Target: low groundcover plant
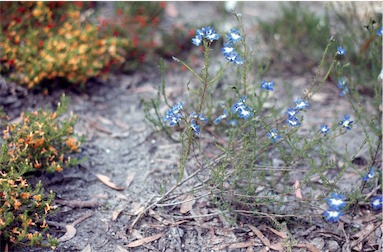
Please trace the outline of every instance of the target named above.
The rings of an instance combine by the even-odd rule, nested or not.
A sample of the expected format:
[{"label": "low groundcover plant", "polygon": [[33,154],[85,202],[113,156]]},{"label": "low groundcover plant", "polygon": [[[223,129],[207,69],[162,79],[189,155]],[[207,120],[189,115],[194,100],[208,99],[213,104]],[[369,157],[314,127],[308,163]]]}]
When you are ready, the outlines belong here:
[{"label": "low groundcover plant", "polygon": [[78,152],[82,139],[77,140],[73,128],[77,119],[72,113],[68,118],[60,119],[66,113],[69,103],[69,99],[63,96],[55,112],[41,110],[34,112],[22,113],[20,123],[3,123],[2,139],[0,141],[2,145],[0,156],[0,199],[1,203],[0,212],[0,238],[3,245],[4,241],[13,245],[36,246],[49,246],[53,248],[57,245],[58,241],[47,233],[49,227],[46,219],[53,211],[52,201],[55,195],[52,191],[46,193],[40,180],[35,186],[27,181],[38,172],[44,173],[49,172],[60,172],[65,168],[79,164],[79,159],[71,158],[71,154]]},{"label": "low groundcover plant", "polygon": [[[225,213],[261,216],[276,217],[310,218],[323,216],[326,221],[336,223],[345,215],[354,216],[356,209],[380,210],[382,205],[381,186],[381,146],[382,136],[380,104],[372,102],[372,111],[367,113],[364,99],[352,85],[346,84],[346,69],[352,67],[347,60],[347,48],[336,44],[336,38],[330,36],[314,79],[304,92],[294,99],[284,108],[272,107],[264,107],[271,93],[280,88],[280,83],[258,75],[254,78],[250,78],[251,72],[258,59],[252,55],[252,51],[246,43],[246,35],[241,16],[236,14],[238,25],[227,32],[226,36],[222,36],[211,25],[197,29],[195,36],[190,43],[203,48],[204,64],[199,73],[182,60],[175,57],[173,59],[188,69],[196,79],[197,86],[188,83],[189,95],[171,104],[165,94],[165,80],[163,79],[157,98],[146,104],[146,117],[155,128],[164,130],[170,138],[181,143],[178,182],[160,199],[166,202],[168,195],[192,176],[208,171],[204,185],[198,188],[207,190],[216,205]],[[342,90],[338,99],[347,99],[353,109],[339,118],[323,119],[322,123],[309,131],[299,130],[306,122],[307,113],[312,113],[313,95],[327,84],[331,74],[339,77],[338,87]],[[356,129],[362,130],[365,140],[355,152],[350,154],[346,146],[345,153],[334,147],[334,142],[351,136]],[[343,175],[354,171],[360,186],[348,189],[339,188],[338,183],[342,181]],[[353,162],[363,147],[367,147],[369,156],[368,167],[364,167],[362,172]],[[381,99],[381,87],[378,76],[370,76],[369,82],[375,86],[377,100]],[[215,54],[216,44],[223,38],[221,55]],[[284,164],[276,168],[271,160],[280,159]],[[163,113],[160,108],[163,100],[169,108]],[[372,46],[381,47],[381,40],[375,40]],[[336,166],[334,155],[344,163]],[[223,55],[227,62],[212,59]],[[211,65],[218,61],[221,66],[218,70]],[[185,178],[185,169],[191,169],[198,166],[186,174],[193,174]],[[198,190],[194,189],[187,192],[194,195],[198,194]],[[318,177],[320,188],[313,181],[314,177]],[[298,181],[300,186],[292,185],[291,181]],[[305,189],[305,197],[297,193]],[[336,171],[336,175],[330,175],[330,171]],[[160,69],[165,69],[163,61]],[[188,167],[188,161],[194,164]],[[328,208],[322,206],[327,202]],[[378,169],[370,168],[377,165]],[[326,62],[332,62],[327,67]]]}]

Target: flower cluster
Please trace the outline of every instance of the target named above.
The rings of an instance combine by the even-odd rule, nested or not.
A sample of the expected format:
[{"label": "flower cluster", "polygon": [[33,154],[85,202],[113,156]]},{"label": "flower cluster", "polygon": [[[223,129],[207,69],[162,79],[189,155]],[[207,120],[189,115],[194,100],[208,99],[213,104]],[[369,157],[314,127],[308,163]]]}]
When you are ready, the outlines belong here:
[{"label": "flower cluster", "polygon": [[254,115],[251,108],[250,108],[245,104],[246,96],[244,96],[238,100],[232,107],[231,109],[234,114],[238,114],[239,118],[247,119],[252,116]]},{"label": "flower cluster", "polygon": [[287,109],[285,113],[287,116],[286,123],[287,123],[291,126],[299,126],[302,124],[296,116],[299,112],[300,111],[305,109],[309,107],[309,103],[308,100],[303,100],[300,98],[298,98],[294,100],[295,106],[296,107],[291,107]]},{"label": "flower cluster", "polygon": [[240,41],[242,37],[240,33],[237,29],[231,29],[229,33],[227,35],[227,41],[228,42],[224,43],[224,46],[221,50],[221,51],[228,61],[233,62],[237,65],[241,65],[244,63],[243,59],[236,50],[234,45]]},{"label": "flower cluster", "polygon": [[191,127],[196,136],[199,136],[200,132],[200,127],[196,122],[196,120],[201,121],[205,123],[209,122],[208,121],[208,118],[207,118],[201,113],[200,112],[198,116],[195,112],[192,112],[189,117],[189,118],[193,118],[191,120]]},{"label": "flower cluster", "polygon": [[329,204],[329,209],[322,214],[326,217],[326,221],[335,223],[339,221],[340,217],[344,215],[344,214],[341,210],[346,206],[346,202],[344,201],[346,197],[343,195],[335,193],[332,193],[329,198],[326,198],[326,202]]},{"label": "flower cluster", "polygon": [[201,45],[201,44],[204,38],[205,39],[210,42],[211,42],[214,40],[218,40],[220,36],[216,32],[214,28],[210,27],[204,27],[202,28],[197,30],[194,38],[192,38],[192,43],[197,46]]},{"label": "flower cluster", "polygon": [[182,116],[181,112],[183,108],[183,104],[184,103],[180,102],[178,104],[173,106],[171,109],[167,110],[165,115],[163,119],[164,123],[169,122],[169,126],[173,126],[177,124],[182,118]]}]

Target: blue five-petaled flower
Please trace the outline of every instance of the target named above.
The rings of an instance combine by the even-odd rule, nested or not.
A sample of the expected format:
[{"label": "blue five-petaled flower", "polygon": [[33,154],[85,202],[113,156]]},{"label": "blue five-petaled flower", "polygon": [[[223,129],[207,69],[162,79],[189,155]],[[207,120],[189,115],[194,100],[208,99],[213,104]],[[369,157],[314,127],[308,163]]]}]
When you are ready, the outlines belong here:
[{"label": "blue five-petaled flower", "polygon": [[326,211],[322,214],[326,217],[326,221],[330,222],[334,222],[335,223],[339,221],[340,217],[344,215],[344,213],[343,212],[332,209],[330,209]]},{"label": "blue five-petaled flower", "polygon": [[286,112],[286,115],[288,115],[288,117],[294,117],[298,114],[298,110],[295,108],[288,108]]},{"label": "blue five-petaled flower", "polygon": [[344,56],[346,54],[346,50],[341,46],[339,46],[338,45],[336,54],[342,56]]},{"label": "blue five-petaled flower", "polygon": [[277,130],[275,129],[271,129],[269,133],[266,134],[266,135],[271,141],[275,143],[276,142],[280,139],[281,139],[281,136],[279,135]]},{"label": "blue five-petaled flower", "polygon": [[221,122],[222,119],[227,118],[227,111],[226,108],[223,112],[223,114],[221,115],[213,121],[214,123],[215,124],[219,124],[217,123]]},{"label": "blue five-petaled flower", "polygon": [[304,110],[304,109],[309,107],[309,102],[306,100],[303,101],[301,98],[298,98],[294,100],[294,102],[296,105],[296,109],[300,110]]},{"label": "blue five-petaled flower", "polygon": [[329,205],[330,209],[336,210],[339,211],[343,209],[346,205],[346,202],[344,200],[346,197],[343,195],[335,193],[332,193],[329,198],[326,198],[326,201]]},{"label": "blue five-petaled flower", "polygon": [[325,134],[326,135],[330,130],[331,129],[327,126],[329,125],[322,124],[320,127],[321,133]]},{"label": "blue five-petaled flower", "polygon": [[238,30],[233,28],[233,29],[230,30],[230,33],[227,34],[228,40],[229,42],[234,44],[240,41],[242,37],[239,31]]},{"label": "blue five-petaled flower", "polygon": [[339,125],[341,125],[348,130],[351,130],[352,124],[353,126],[353,121],[350,120],[350,115],[345,115],[343,120],[340,120]]},{"label": "blue five-petaled flower", "polygon": [[274,85],[275,85],[274,81],[266,82],[268,81],[263,80],[260,84],[260,88],[266,90],[273,91],[274,89]]},{"label": "blue five-petaled flower", "polygon": [[348,91],[348,87],[347,87],[345,78],[344,77],[340,77],[338,80],[338,84],[337,85],[339,89],[341,89],[340,97],[341,95],[341,97],[345,96]]},{"label": "blue five-petaled flower", "polygon": [[194,132],[196,136],[199,136],[200,130],[200,126],[196,124],[194,119],[192,119],[191,122],[191,127]]},{"label": "blue five-petaled flower", "polygon": [[369,173],[367,174],[363,177],[363,181],[366,182],[370,180],[370,179],[374,177],[375,174],[374,167],[370,167]]},{"label": "blue five-petaled flower", "polygon": [[382,35],[383,27],[382,26],[379,28],[378,29],[376,32],[377,36],[381,37]]},{"label": "blue five-petaled flower", "polygon": [[379,195],[372,197],[371,204],[374,209],[374,210],[378,210],[382,208],[382,195]]},{"label": "blue five-petaled flower", "polygon": [[231,108],[234,114],[238,113],[239,118],[247,119],[253,115],[252,109],[248,107],[245,103],[246,96],[244,96],[238,100]]},{"label": "blue five-petaled flower", "polygon": [[297,117],[293,117],[290,116],[287,118],[287,122],[289,125],[294,127],[295,126],[300,126],[301,124],[301,123]]}]

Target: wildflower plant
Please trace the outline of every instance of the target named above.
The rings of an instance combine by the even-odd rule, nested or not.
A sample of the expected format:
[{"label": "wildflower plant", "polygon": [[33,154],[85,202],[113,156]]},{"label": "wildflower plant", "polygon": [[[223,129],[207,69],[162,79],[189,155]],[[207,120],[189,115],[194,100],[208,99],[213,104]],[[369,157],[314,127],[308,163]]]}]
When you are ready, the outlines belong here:
[{"label": "wildflower plant", "polygon": [[21,123],[4,123],[2,133],[0,159],[0,199],[2,203],[0,210],[0,239],[12,245],[37,246],[49,246],[53,248],[57,245],[58,241],[47,233],[48,227],[47,218],[53,211],[52,201],[55,195],[53,192],[45,192],[41,181],[32,186],[28,179],[39,171],[43,174],[49,172],[60,172],[65,168],[78,164],[79,160],[70,156],[78,152],[82,138],[78,139],[73,130],[77,118],[72,114],[64,120],[60,118],[66,113],[69,103],[69,99],[63,96],[55,112],[43,111],[30,112],[21,114]]},{"label": "wildflower plant", "polygon": [[113,65],[121,65],[125,60],[125,55],[121,48],[131,44],[131,41],[125,38],[111,37],[103,37],[96,26],[84,12],[88,3],[74,2],[9,2],[2,3],[0,8],[2,16],[0,40],[0,45],[2,53],[0,57],[0,72],[8,78],[18,84],[31,88],[39,87],[43,82],[47,84],[59,80],[65,80],[70,83],[83,86],[89,78],[94,77],[105,78]]},{"label": "wildflower plant", "polygon": [[[245,28],[242,22],[241,15],[235,14],[239,27],[228,30],[226,37],[222,36],[212,27],[199,28],[191,42],[196,46],[203,47],[204,63],[199,73],[183,60],[173,57],[175,61],[188,69],[197,82],[196,87],[189,83],[190,97],[184,97],[181,111],[178,105],[171,104],[166,96],[164,77],[157,98],[145,103],[146,118],[150,121],[154,128],[164,130],[170,138],[181,143],[178,178],[174,186],[159,199],[166,202],[175,190],[196,176],[199,183],[203,177],[203,185],[186,192],[196,197],[207,191],[215,204],[222,212],[237,215],[274,216],[290,216],[293,211],[300,212],[295,217],[323,216],[327,222],[338,222],[342,216],[359,207],[379,207],[379,197],[373,205],[364,197],[367,188],[372,189],[366,182],[366,173],[371,174],[367,177],[375,180],[375,185],[382,182],[372,177],[371,172],[359,173],[352,161],[362,148],[368,146],[371,166],[381,162],[381,128],[378,115],[368,118],[362,116],[365,107],[351,99],[351,111],[342,118],[322,119],[320,124],[307,131],[301,131],[302,125],[307,125],[305,118],[307,113],[315,113],[312,106],[316,102],[311,98],[328,83],[329,75],[345,74],[343,69],[348,67],[347,60],[347,48],[336,44],[336,38],[329,36],[313,80],[304,91],[282,108],[265,106],[269,99],[269,95],[280,87],[273,82],[268,80],[266,72],[255,74],[248,69],[260,69],[255,67],[261,59],[254,57],[246,42]],[[344,153],[333,147],[335,140],[341,137],[352,137],[352,133],[358,126],[362,128],[366,140],[355,153],[349,153],[346,145]],[[350,171],[350,167],[359,177],[360,186],[357,190],[336,192],[338,182],[342,180],[345,173]],[[222,53],[226,61],[218,70],[212,70],[213,57],[222,57]],[[223,37],[221,53],[213,54],[214,46],[211,46]],[[239,74],[237,80],[226,79],[235,83],[225,83],[225,79],[233,70]],[[313,181],[315,176],[323,187],[319,190]],[[355,92],[350,89],[340,99],[347,98]],[[297,191],[304,188],[306,197],[298,196]],[[169,109],[162,113],[160,106],[164,102]],[[326,211],[319,206],[326,201],[329,207]],[[335,159],[343,159],[343,165],[336,165]],[[290,181],[294,179],[300,182],[299,188]],[[275,159],[282,161],[283,165],[275,165]],[[335,176],[328,175],[330,171],[337,171]],[[218,80],[224,84],[217,88]],[[172,122],[171,129],[165,123]],[[189,111],[193,111],[192,116],[188,116]],[[165,69],[162,61],[161,70]],[[381,86],[376,90],[381,92]],[[192,174],[185,178],[185,174]]]}]

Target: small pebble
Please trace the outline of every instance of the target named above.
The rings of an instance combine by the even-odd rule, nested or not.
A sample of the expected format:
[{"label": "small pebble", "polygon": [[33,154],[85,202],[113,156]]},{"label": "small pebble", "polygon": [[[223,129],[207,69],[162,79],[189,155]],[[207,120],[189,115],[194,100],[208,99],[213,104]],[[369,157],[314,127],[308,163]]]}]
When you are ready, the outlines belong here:
[{"label": "small pebble", "polygon": [[313,239],[313,241],[312,239],[310,243],[316,247],[317,249],[322,250],[325,245],[325,242],[323,238],[319,237],[316,238]]},{"label": "small pebble", "polygon": [[336,241],[332,240],[329,240],[327,243],[327,245],[328,251],[333,252],[338,251],[340,250],[340,246],[339,245]]}]

